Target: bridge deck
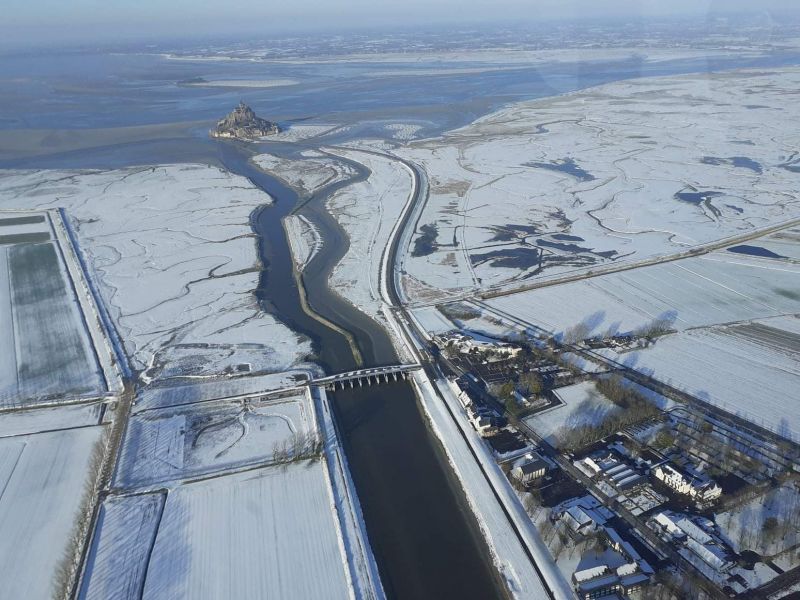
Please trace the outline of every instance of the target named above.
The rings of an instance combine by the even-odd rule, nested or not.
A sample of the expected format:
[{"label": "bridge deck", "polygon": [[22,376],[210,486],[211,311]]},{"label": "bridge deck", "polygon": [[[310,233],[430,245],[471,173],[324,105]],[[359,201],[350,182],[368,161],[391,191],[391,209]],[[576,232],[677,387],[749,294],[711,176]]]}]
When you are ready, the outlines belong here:
[{"label": "bridge deck", "polygon": [[371,368],[345,372],[316,379],[309,380],[309,385],[327,385],[365,379],[373,377],[387,376],[405,373],[423,368],[418,364],[405,364]]}]

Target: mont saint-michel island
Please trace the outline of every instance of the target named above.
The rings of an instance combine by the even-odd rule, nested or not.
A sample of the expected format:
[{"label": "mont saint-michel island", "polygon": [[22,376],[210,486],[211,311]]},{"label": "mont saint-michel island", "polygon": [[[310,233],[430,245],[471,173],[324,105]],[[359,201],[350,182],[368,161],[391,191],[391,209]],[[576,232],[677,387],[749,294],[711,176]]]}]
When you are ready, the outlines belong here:
[{"label": "mont saint-michel island", "polygon": [[800,6],[796,1],[494,0],[223,2],[57,2],[5,2],[0,23],[0,600],[797,600],[800,596]]},{"label": "mont saint-michel island", "polygon": [[257,116],[253,110],[243,102],[240,102],[232,112],[218,122],[210,132],[211,137],[220,138],[231,138],[245,140],[255,140],[276,134],[281,131],[277,124]]}]

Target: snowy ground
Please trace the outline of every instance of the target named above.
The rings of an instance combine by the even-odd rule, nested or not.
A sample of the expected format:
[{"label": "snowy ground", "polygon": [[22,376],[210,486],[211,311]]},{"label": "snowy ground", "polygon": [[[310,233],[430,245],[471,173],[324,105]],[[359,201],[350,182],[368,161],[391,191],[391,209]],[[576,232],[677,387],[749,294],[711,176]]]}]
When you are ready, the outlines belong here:
[{"label": "snowy ground", "polygon": [[674,328],[680,330],[691,328],[795,313],[800,312],[800,301],[795,294],[800,294],[800,265],[781,260],[768,260],[725,252],[716,252],[702,257],[685,259],[543,288],[487,300],[489,306],[514,315],[555,334],[561,333],[579,323],[587,324],[589,335],[630,332],[660,318],[667,318]]},{"label": "snowy ground", "polygon": [[558,448],[561,441],[561,432],[586,425],[595,425],[600,423],[609,415],[620,409],[596,390],[594,382],[587,381],[558,389],[554,392],[563,404],[526,418],[524,422],[549,443]]},{"label": "snowy ground", "polygon": [[252,159],[257,166],[285,182],[303,195],[310,195],[327,185],[344,180],[353,175],[354,171],[348,164],[333,160],[328,156],[316,151],[305,151],[296,159],[280,157],[270,154],[259,154]]},{"label": "snowy ground", "polygon": [[796,391],[800,388],[800,335],[788,328],[798,329],[796,317],[777,318],[759,322],[695,329],[662,337],[651,347],[611,357],[626,365],[686,391],[700,399],[711,403],[789,438],[800,439],[800,413]]},{"label": "snowy ground", "polygon": [[[178,165],[104,171],[5,171],[0,174],[0,208],[47,208],[63,205],[74,222],[82,247],[135,368],[151,367],[151,376],[157,376],[162,366],[173,361],[193,375],[219,371],[227,365],[258,360],[252,369],[285,370],[300,362],[310,351],[310,344],[258,308],[251,292],[258,283],[256,240],[248,224],[251,211],[271,200],[244,179],[209,166]],[[198,344],[224,345],[229,354],[221,366],[219,349],[205,349]],[[242,361],[236,356],[238,347],[245,349]]]},{"label": "snowy ground", "polygon": [[[396,151],[424,167],[430,180],[430,196],[417,230],[406,259],[407,289],[412,297],[427,298],[432,288],[443,298],[453,290],[466,291],[519,283],[533,278],[618,261],[632,261],[683,250],[691,246],[737,234],[800,215],[800,204],[793,193],[799,177],[792,139],[784,124],[798,119],[800,107],[787,99],[800,82],[800,68],[784,68],[761,72],[746,71],[625,81],[547,99],[517,104],[437,139],[411,143]],[[425,239],[422,224],[437,227]]]},{"label": "snowy ground", "polygon": [[154,409],[174,407],[218,399],[228,399],[238,396],[262,393],[293,387],[307,380],[313,371],[295,370],[263,375],[250,375],[218,379],[185,379],[179,382],[171,382],[166,385],[151,385],[141,391],[135,402],[133,413]]},{"label": "snowy ground", "polygon": [[[334,429],[331,410],[323,390],[298,392],[192,404],[179,408],[151,409],[134,415],[128,429],[114,483],[115,491],[103,504],[81,586],[80,599],[134,600],[140,598],[315,598],[381,600],[384,596],[350,475]],[[315,432],[323,444],[312,458],[272,464],[275,450],[296,433]],[[138,490],[121,490],[118,486],[136,486]]]},{"label": "snowy ground", "polygon": [[179,487],[169,494],[147,573],[143,598],[199,599],[230,598],[291,598],[295,599],[348,598],[353,596],[323,461],[314,460],[218,478]]},{"label": "snowy ground", "polygon": [[103,431],[103,427],[87,427],[71,430],[0,439],[0,529],[2,536],[0,547],[0,598],[51,598],[54,591],[53,575],[67,547],[79,509],[84,485],[87,479],[90,456]]},{"label": "snowy ground", "polygon": [[89,426],[100,424],[101,404],[96,402],[88,404],[70,404],[59,406],[50,406],[10,412],[0,415],[0,438],[42,432]]},{"label": "snowy ground", "polygon": [[59,398],[103,394],[107,388],[91,337],[83,319],[81,302],[65,262],[70,256],[64,257],[49,215],[45,213],[0,212],[0,345],[4,350],[0,356],[0,406],[5,408],[32,404]]},{"label": "snowy ground", "polygon": [[347,252],[331,276],[330,285],[339,294],[372,317],[381,319],[380,271],[382,258],[392,230],[408,200],[412,190],[413,182],[412,173],[399,161],[361,151],[336,149],[336,154],[363,164],[370,170],[371,174],[367,180],[342,189],[330,198],[327,205],[329,210],[347,233],[350,243]]},{"label": "snowy ground", "polygon": [[288,142],[290,143],[303,141],[322,136],[331,133],[343,131],[343,128],[337,125],[323,125],[290,125],[277,134],[262,138],[260,141],[265,142]]},{"label": "snowy ground", "polygon": [[[800,491],[795,483],[786,483],[778,488],[767,492],[765,496],[758,496],[742,506],[715,516],[715,521],[723,534],[731,543],[735,551],[750,550],[767,557],[772,557],[800,544]],[[765,534],[764,523],[770,516],[778,519],[778,527],[774,534],[770,535]]]},{"label": "snowy ground", "polygon": [[149,411],[135,415],[128,424],[115,478],[115,485],[124,488],[151,486],[156,483],[178,480],[249,465],[273,462],[275,450],[288,445],[298,436],[313,436],[316,429],[313,407],[304,391],[278,397],[260,396],[186,406],[181,408]]},{"label": "snowy ground", "polygon": [[166,497],[162,492],[144,495],[111,497],[102,504],[96,527],[97,532],[88,557],[79,596],[80,600],[140,600],[149,556],[155,537]]}]

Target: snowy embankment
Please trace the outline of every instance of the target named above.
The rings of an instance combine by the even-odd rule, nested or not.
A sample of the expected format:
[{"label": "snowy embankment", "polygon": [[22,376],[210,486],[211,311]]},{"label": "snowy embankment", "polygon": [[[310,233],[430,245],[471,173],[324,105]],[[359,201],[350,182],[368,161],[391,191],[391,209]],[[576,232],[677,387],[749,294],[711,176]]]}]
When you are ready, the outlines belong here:
[{"label": "snowy embankment", "polygon": [[[258,308],[252,292],[258,284],[259,270],[255,237],[249,225],[250,213],[271,200],[245,179],[213,167],[196,165],[170,165],[105,171],[4,171],[0,173],[0,208],[23,206],[41,208],[63,206],[74,223],[83,250],[135,368],[150,368],[150,376],[157,377],[163,365],[170,363],[174,374],[220,373],[227,365],[256,361],[252,368],[276,371],[292,368],[310,352],[310,344]],[[242,348],[247,356],[243,359],[238,355]]]},{"label": "snowy embankment", "polygon": [[800,119],[800,105],[785,100],[800,83],[800,68],[789,67],[759,72],[749,71],[639,79],[617,82],[561,96],[515,104],[437,139],[412,142],[395,151],[424,168],[430,180],[430,194],[411,245],[415,255],[405,257],[409,293],[416,299],[429,298],[435,289],[442,300],[454,292],[471,292],[493,286],[512,287],[536,277],[588,270],[598,265],[627,262],[681,252],[690,247],[728,237],[800,216],[800,203],[794,193],[798,178],[793,137],[784,124]]},{"label": "snowy embankment", "polygon": [[366,527],[354,484],[351,477],[346,457],[338,439],[330,404],[324,389],[320,387],[313,393],[317,416],[323,441],[331,492],[338,516],[343,548],[350,571],[350,577],[359,600],[381,600],[385,599],[378,568],[369,541]]},{"label": "snowy embankment", "polygon": [[285,217],[283,222],[292,255],[298,272],[302,272],[306,266],[323,247],[323,242],[315,225],[302,215],[289,215]]},{"label": "snowy embankment", "polygon": [[383,302],[380,289],[381,281],[381,264],[393,230],[405,207],[413,190],[413,175],[403,163],[390,157],[369,152],[337,148],[332,153],[360,163],[371,171],[367,180],[342,189],[328,200],[328,209],[346,232],[350,242],[348,250],[331,276],[330,285],[339,294],[370,316],[383,321],[381,309]]},{"label": "snowy embankment", "polygon": [[55,574],[60,563],[68,549],[88,478],[92,452],[103,433],[103,427],[85,427],[83,428],[0,439],[0,529],[3,535],[0,545],[0,598],[51,598],[55,592]]},{"label": "snowy embankment", "polygon": [[432,384],[422,372],[414,372],[413,377],[416,390],[434,431],[441,440],[453,469],[465,491],[466,497],[492,552],[494,562],[513,597],[521,599],[553,597],[566,600],[574,597],[568,582],[562,577],[530,518],[526,513],[513,489],[486,446],[469,424],[447,381],[437,381],[436,385],[445,399],[438,397]]}]

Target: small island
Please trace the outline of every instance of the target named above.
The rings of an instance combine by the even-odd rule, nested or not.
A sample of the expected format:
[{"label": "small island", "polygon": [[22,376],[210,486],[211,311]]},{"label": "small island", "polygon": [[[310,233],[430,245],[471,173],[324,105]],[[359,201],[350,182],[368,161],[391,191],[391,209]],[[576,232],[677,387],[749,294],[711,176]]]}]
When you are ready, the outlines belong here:
[{"label": "small island", "polygon": [[277,134],[280,130],[279,126],[275,123],[259,117],[255,113],[251,108],[241,101],[238,106],[229,114],[217,123],[216,127],[210,131],[211,137],[222,138],[230,138],[250,140]]}]

